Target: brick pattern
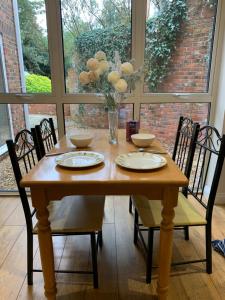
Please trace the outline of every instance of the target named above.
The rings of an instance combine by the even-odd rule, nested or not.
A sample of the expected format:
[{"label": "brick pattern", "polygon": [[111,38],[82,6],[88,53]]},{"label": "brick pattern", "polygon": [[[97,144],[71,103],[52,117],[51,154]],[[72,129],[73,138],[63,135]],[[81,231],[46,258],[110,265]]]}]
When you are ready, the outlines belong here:
[{"label": "brick pattern", "polygon": [[56,114],[56,105],[54,104],[29,104],[29,113],[32,114],[39,114],[44,115],[49,114],[47,115],[55,116]]},{"label": "brick pattern", "polygon": [[26,127],[25,121],[24,112],[23,104],[12,104],[10,105],[11,109],[11,112],[13,124],[13,128],[14,134],[15,136],[18,132]]},{"label": "brick pattern", "polygon": [[5,0],[0,2],[0,33],[2,34],[3,42],[4,53],[6,66],[7,78],[8,82],[9,92],[13,93],[17,93],[21,92],[20,74],[17,49],[16,38],[14,20],[13,13],[12,0]]},{"label": "brick pattern", "polygon": [[[18,57],[16,39],[14,20],[13,13],[12,0],[5,0],[0,2],[0,34],[2,35],[4,55],[5,59],[6,70],[9,92],[14,93],[21,92],[20,75]],[[14,135],[20,129],[25,127],[23,105],[19,104],[18,105],[14,104],[15,105],[11,105],[11,110],[13,123]]]},{"label": "brick pattern", "polygon": [[[215,12],[215,8],[210,8],[207,6],[203,6],[202,0],[187,0],[188,12],[188,19],[183,26],[179,37],[176,44],[176,48],[169,65],[169,71],[167,75],[163,80],[162,84],[159,85],[158,92],[178,92],[183,93],[187,92],[194,93],[207,92],[208,86],[208,72],[210,60],[211,46],[211,42]],[[147,86],[145,86],[146,93],[148,90]]]},{"label": "brick pattern", "polygon": [[209,104],[205,103],[167,103],[163,104],[142,104],[141,107],[140,124],[142,129],[146,130],[156,135],[167,149],[172,153],[174,143],[179,119],[180,116],[188,117],[193,119],[193,121],[198,122],[202,125],[205,125],[207,122],[209,111]]}]

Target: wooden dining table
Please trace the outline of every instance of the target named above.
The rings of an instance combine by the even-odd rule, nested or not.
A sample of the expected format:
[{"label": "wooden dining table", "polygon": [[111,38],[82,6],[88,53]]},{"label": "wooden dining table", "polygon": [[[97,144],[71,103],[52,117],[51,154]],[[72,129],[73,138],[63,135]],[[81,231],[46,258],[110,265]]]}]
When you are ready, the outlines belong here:
[{"label": "wooden dining table", "polygon": [[[162,205],[162,219],[160,229],[159,268],[157,287],[158,299],[167,299],[168,293],[173,237],[173,228],[174,208],[177,204],[179,187],[185,186],[189,183],[187,179],[183,174],[168,154],[161,154],[167,159],[167,164],[161,168],[144,171],[127,169],[119,166],[115,163],[115,159],[118,155],[139,150],[131,143],[126,141],[126,137],[125,130],[119,130],[118,144],[114,145],[109,144],[108,139],[108,134],[106,130],[100,129],[94,131],[94,137],[90,145],[86,150],[98,152],[104,155],[104,162],[91,168],[64,168],[57,165],[55,160],[56,156],[43,157],[38,164],[27,174],[21,179],[21,187],[30,187],[32,204],[37,209],[38,229],[38,236],[44,281],[45,296],[49,299],[56,299],[57,290],[56,285],[54,269],[54,260],[52,239],[49,219],[49,213],[47,207],[50,201],[55,200],[59,200],[68,195],[86,195],[90,194],[103,195],[128,195],[135,194],[147,195],[149,199],[161,201]],[[64,136],[51,152],[76,151],[80,151],[71,144],[69,137]],[[149,149],[153,151],[162,151],[163,149],[159,141],[156,139]]]}]

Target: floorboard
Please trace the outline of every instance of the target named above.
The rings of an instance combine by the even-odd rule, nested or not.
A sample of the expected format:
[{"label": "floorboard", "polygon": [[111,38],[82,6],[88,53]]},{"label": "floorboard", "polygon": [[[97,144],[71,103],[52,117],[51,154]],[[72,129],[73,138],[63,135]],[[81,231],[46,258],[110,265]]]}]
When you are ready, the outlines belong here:
[{"label": "floorboard", "polygon": [[[103,248],[99,249],[98,258],[99,282],[99,289],[93,289],[92,275],[60,274],[56,276],[58,292],[57,299],[62,300],[72,299],[81,300],[143,300],[156,299],[157,267],[153,271],[152,283],[148,286],[145,282],[145,260],[142,245],[133,245],[133,216],[128,211],[128,197],[109,196],[106,201],[103,231]],[[7,300],[19,299],[24,300],[43,300],[43,282],[42,273],[34,273],[34,286],[27,286],[26,265],[26,230],[22,208],[17,197],[2,197],[0,202],[0,300]],[[205,273],[205,263],[172,267],[169,291],[169,300],[179,299],[183,300],[190,299],[211,300],[224,299],[225,291],[225,258],[213,250],[213,274],[209,275]],[[90,238],[86,236],[73,236],[68,237],[54,237],[54,252],[56,268],[65,268],[86,270],[91,268]],[[200,228],[191,228],[190,233],[190,241],[184,241],[182,231],[174,232],[173,260],[201,257],[204,253],[204,231]],[[213,220],[213,239],[225,239],[225,206],[215,206]],[[34,239],[34,267],[40,267],[40,259],[37,238]],[[157,266],[157,260],[159,233],[155,233],[153,263]]]}]

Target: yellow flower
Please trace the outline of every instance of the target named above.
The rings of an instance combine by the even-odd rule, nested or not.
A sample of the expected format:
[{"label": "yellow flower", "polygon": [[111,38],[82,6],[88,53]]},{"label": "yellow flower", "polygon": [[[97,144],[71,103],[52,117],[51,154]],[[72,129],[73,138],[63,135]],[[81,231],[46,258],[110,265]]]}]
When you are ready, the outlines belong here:
[{"label": "yellow flower", "polygon": [[109,70],[109,63],[107,61],[103,60],[99,62],[99,66],[98,70],[100,71],[100,75],[101,74]]},{"label": "yellow flower", "polygon": [[99,74],[95,71],[89,71],[88,73],[89,81],[92,82],[93,82],[99,79]]},{"label": "yellow flower", "polygon": [[121,93],[126,92],[127,88],[127,86],[128,86],[126,81],[123,79],[119,79],[114,85],[115,89],[119,92]]},{"label": "yellow flower", "polygon": [[98,69],[99,67],[99,62],[98,60],[94,58],[90,58],[87,62],[87,64],[86,64],[88,69],[91,71],[94,71]]},{"label": "yellow flower", "polygon": [[79,76],[79,80],[82,85],[85,85],[89,83],[90,81],[88,72],[82,71]]},{"label": "yellow flower", "polygon": [[106,60],[106,54],[102,51],[98,51],[95,55],[95,59],[97,59],[99,61]]},{"label": "yellow flower", "polygon": [[111,71],[108,75],[108,81],[112,83],[113,84],[114,84],[119,81],[120,77],[120,73],[117,71]]},{"label": "yellow flower", "polygon": [[129,75],[133,74],[134,71],[133,66],[131,63],[127,62],[123,63],[121,66],[121,70],[123,74]]}]

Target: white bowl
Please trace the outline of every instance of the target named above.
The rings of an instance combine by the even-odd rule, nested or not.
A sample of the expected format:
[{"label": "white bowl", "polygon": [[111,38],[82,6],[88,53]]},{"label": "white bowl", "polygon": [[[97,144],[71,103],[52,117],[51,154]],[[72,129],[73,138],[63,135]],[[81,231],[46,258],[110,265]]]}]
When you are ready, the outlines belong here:
[{"label": "white bowl", "polygon": [[132,142],[137,146],[140,147],[147,147],[151,145],[155,138],[155,135],[151,134],[141,133],[137,134],[135,134],[131,135]]},{"label": "white bowl", "polygon": [[91,142],[93,138],[94,137],[90,134],[75,134],[70,136],[70,140],[72,144],[79,148],[84,148],[88,146]]}]

